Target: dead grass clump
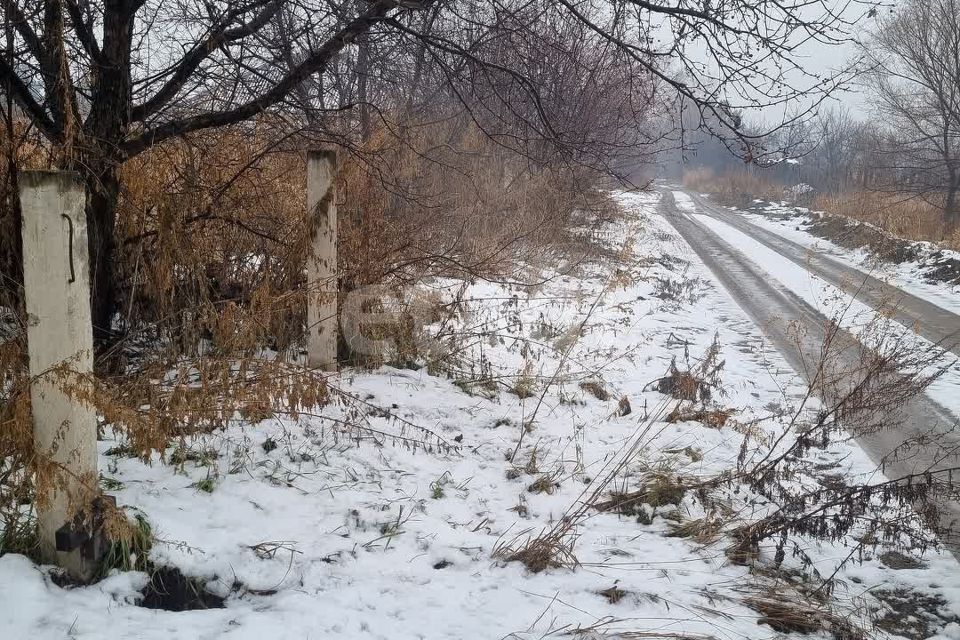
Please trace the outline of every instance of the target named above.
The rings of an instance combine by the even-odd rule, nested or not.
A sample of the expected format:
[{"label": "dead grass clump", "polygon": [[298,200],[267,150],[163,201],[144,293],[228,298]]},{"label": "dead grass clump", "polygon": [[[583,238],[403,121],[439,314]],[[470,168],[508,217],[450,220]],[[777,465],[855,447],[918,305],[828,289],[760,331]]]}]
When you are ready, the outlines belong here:
[{"label": "dead grass clump", "polygon": [[624,597],[628,596],[630,592],[619,588],[615,585],[597,592],[598,595],[602,596],[611,604],[616,604],[621,601]]},{"label": "dead grass clump", "polygon": [[587,381],[579,383],[580,388],[594,396],[597,400],[605,401],[610,399],[610,395],[604,387],[602,383],[598,381]]},{"label": "dead grass clump", "polygon": [[532,377],[526,376],[521,376],[509,390],[521,400],[530,398],[536,396],[536,382]]},{"label": "dead grass clump", "polygon": [[643,489],[645,494],[644,502],[654,508],[669,505],[678,506],[687,492],[681,477],[667,472],[654,472],[647,475]]},{"label": "dead grass clump", "polygon": [[694,421],[699,422],[711,428],[718,429],[724,427],[729,419],[737,411],[731,408],[723,409],[701,409],[685,408],[678,404],[666,417],[667,422],[674,423],[688,421]]},{"label": "dead grass clump", "polygon": [[544,532],[540,535],[523,538],[523,534],[508,542],[499,541],[493,551],[493,557],[506,562],[520,562],[532,573],[539,573],[546,570],[566,567],[571,569],[580,565],[573,551],[575,536],[568,535],[568,531],[554,529]]},{"label": "dead grass clump", "polygon": [[724,524],[719,518],[715,517],[706,516],[701,518],[679,523],[670,523],[668,537],[686,538],[690,539],[699,544],[705,545],[710,544],[717,540]]},{"label": "dead grass clump", "polygon": [[646,388],[651,388],[663,394],[679,400],[703,404],[711,399],[714,391],[719,389],[720,375],[725,363],[720,358],[721,347],[719,341],[719,336],[715,335],[713,341],[699,361],[691,362],[688,347],[685,342],[684,351],[685,368],[681,369],[677,364],[676,356],[672,359],[666,375],[648,384]]},{"label": "dead grass clump", "polygon": [[849,621],[848,617],[840,614],[821,601],[807,597],[793,590],[785,592],[781,589],[772,588],[761,593],[743,598],[744,604],[761,614],[757,624],[766,624],[779,633],[819,634],[824,632],[837,640],[866,640],[869,636],[865,631]]},{"label": "dead grass clump", "polygon": [[101,578],[107,576],[112,570],[129,571],[147,571],[151,566],[148,556],[155,540],[153,530],[149,522],[143,514],[135,513],[132,521],[123,510],[113,507],[108,512],[104,528],[104,532],[109,542],[108,549],[101,561],[98,573]]},{"label": "dead grass clump", "polygon": [[645,504],[655,508],[670,505],[678,506],[682,502],[687,490],[681,477],[668,472],[662,472],[658,471],[647,474],[640,489],[633,491],[611,491],[607,500],[597,502],[593,505],[594,509],[603,512],[613,512],[631,517],[640,515],[641,505]]},{"label": "dead grass clump", "polygon": [[725,554],[732,564],[745,566],[754,564],[759,557],[760,553],[759,541],[762,534],[762,524],[748,524],[736,528],[729,533],[732,543],[725,549]]},{"label": "dead grass clump", "polygon": [[561,487],[552,474],[544,474],[528,486],[527,490],[531,493],[552,495]]},{"label": "dead grass clump", "polygon": [[668,374],[655,381],[655,389],[659,392],[677,399],[695,402],[709,400],[711,395],[710,385],[704,381],[699,379],[689,371],[683,371],[676,367],[676,363],[672,363]]},{"label": "dead grass clump", "polygon": [[641,505],[644,503],[645,493],[643,490],[629,492],[611,491],[607,500],[598,502],[593,505],[595,509],[601,512],[613,512],[622,515],[632,517],[638,516],[643,509]]}]

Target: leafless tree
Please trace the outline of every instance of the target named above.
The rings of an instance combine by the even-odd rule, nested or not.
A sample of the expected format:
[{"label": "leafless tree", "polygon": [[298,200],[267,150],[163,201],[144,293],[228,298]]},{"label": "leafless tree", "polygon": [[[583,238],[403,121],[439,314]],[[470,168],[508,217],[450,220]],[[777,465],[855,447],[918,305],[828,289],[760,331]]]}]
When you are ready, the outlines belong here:
[{"label": "leafless tree", "polygon": [[871,64],[869,76],[875,107],[890,135],[880,159],[892,182],[888,187],[901,192],[912,192],[942,207],[946,222],[954,225],[960,222],[960,93],[960,0],[912,0],[882,21],[879,29],[866,48]]},{"label": "leafless tree", "polygon": [[[531,151],[544,144],[575,157],[599,159],[609,141],[592,133],[579,105],[564,104],[564,85],[614,68],[626,84],[645,74],[730,132],[743,155],[752,156],[751,139],[729,115],[742,107],[785,104],[803,94],[813,106],[845,77],[805,74],[792,52],[802,42],[834,43],[845,40],[854,12],[826,0],[731,0],[721,3],[681,0],[295,0],[2,0],[5,40],[0,60],[0,88],[50,145],[57,166],[81,172],[90,192],[87,216],[91,237],[94,324],[100,337],[108,335],[114,308],[115,219],[121,191],[120,166],[151,147],[193,132],[241,123],[269,112],[291,118],[291,106],[320,124],[347,109],[358,110],[360,130],[368,132],[372,115],[398,106],[386,103],[385,86],[407,85],[406,100],[429,106],[431,99],[458,99],[491,136]],[[614,130],[624,133],[648,101],[627,99],[622,117],[605,121]],[[590,51],[572,57],[581,42],[589,42]],[[443,86],[443,96],[425,90]],[[429,75],[443,84],[423,82]],[[629,145],[629,135],[614,142]]]}]

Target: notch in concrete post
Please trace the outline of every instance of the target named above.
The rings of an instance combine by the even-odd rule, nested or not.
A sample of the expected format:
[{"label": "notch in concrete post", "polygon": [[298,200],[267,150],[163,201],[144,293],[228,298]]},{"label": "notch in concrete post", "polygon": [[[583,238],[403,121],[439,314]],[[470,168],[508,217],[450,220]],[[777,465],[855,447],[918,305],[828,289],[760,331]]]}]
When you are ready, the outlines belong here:
[{"label": "notch in concrete post", "polygon": [[92,408],[72,398],[63,389],[63,380],[47,374],[53,367],[64,366],[80,374],[93,374],[93,353],[85,198],[84,186],[76,174],[63,172],[23,172],[19,179],[21,204],[25,299],[35,448],[39,456],[56,464],[61,480],[38,510],[40,549],[43,562],[61,565],[74,580],[86,581],[92,578],[100,558],[91,553],[94,544],[75,545],[71,551],[56,543],[74,530],[79,512],[91,509],[90,498],[97,485],[96,416]]},{"label": "notch in concrete post", "polygon": [[310,367],[333,371],[337,369],[338,276],[336,187],[337,159],[336,152],[331,150],[310,151],[307,161],[307,204],[312,236],[312,250],[307,262],[307,345],[308,363]]}]

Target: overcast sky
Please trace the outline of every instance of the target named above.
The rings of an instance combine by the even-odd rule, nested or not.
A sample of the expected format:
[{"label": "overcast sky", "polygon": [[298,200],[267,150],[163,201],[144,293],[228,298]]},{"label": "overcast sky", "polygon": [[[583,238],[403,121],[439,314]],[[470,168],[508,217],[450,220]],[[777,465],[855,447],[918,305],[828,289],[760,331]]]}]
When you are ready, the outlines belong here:
[{"label": "overcast sky", "polygon": [[[854,62],[858,56],[858,46],[854,41],[833,45],[811,42],[801,46],[796,53],[795,59],[808,71],[819,74],[827,74],[840,71]],[[865,94],[860,86],[855,82],[846,87],[846,90],[837,92],[825,106],[843,107],[848,108],[854,117],[861,119],[869,117],[869,105]],[[878,18],[864,16],[851,31],[851,37],[863,40],[876,27]],[[783,109],[767,109],[764,114],[764,118],[770,120],[782,118]],[[889,0],[880,11],[885,14],[898,4],[900,0]],[[851,8],[849,12],[858,15],[864,11],[864,5],[859,5]]]}]

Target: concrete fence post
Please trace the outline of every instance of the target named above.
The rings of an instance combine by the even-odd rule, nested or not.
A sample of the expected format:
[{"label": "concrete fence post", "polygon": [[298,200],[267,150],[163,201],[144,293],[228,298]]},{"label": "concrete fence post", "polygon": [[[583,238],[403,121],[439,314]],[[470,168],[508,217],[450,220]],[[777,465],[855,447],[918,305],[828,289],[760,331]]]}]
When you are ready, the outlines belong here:
[{"label": "concrete fence post", "polygon": [[337,369],[338,279],[336,185],[337,161],[336,152],[331,150],[309,152],[307,162],[307,203],[312,235],[312,250],[307,262],[307,345],[308,363],[310,367],[333,371]]},{"label": "concrete fence post", "polygon": [[97,561],[89,549],[63,542],[64,532],[70,530],[77,511],[88,506],[91,487],[97,487],[96,416],[92,408],[72,399],[63,389],[63,380],[44,373],[61,364],[80,374],[93,374],[93,354],[85,199],[85,190],[77,175],[64,172],[25,172],[20,175],[24,277],[32,409],[35,447],[38,455],[57,464],[61,481],[38,512],[42,561],[60,565],[75,579],[84,581],[91,578]]}]

